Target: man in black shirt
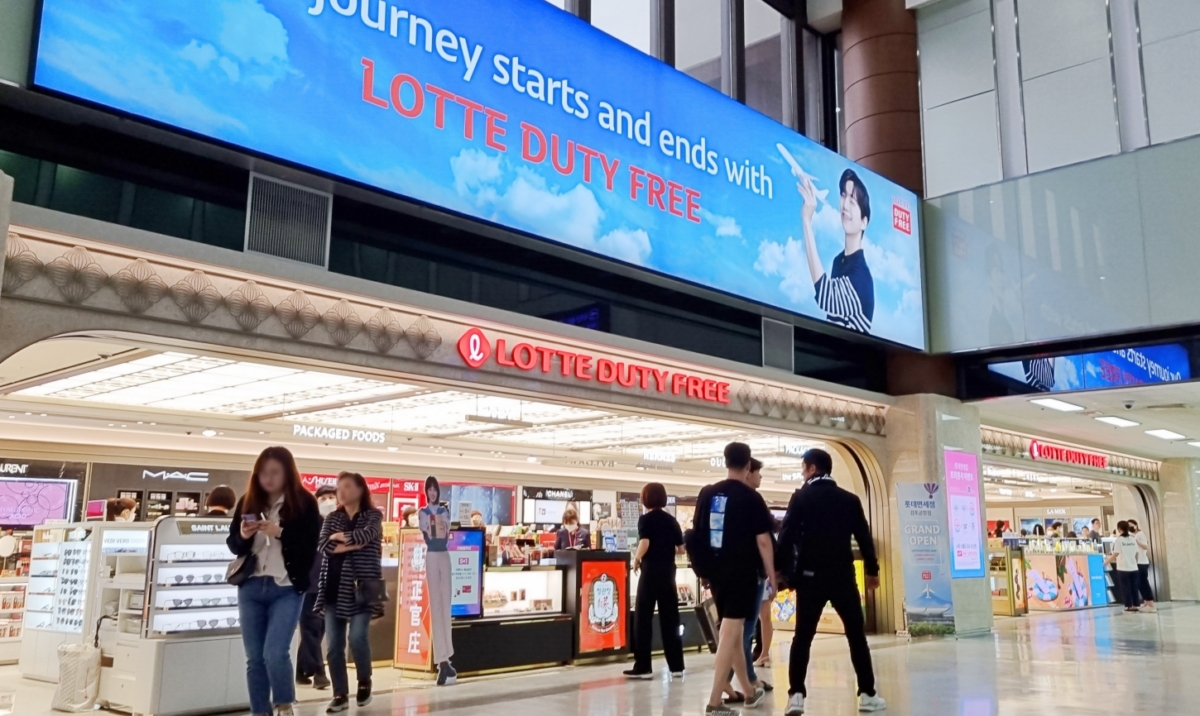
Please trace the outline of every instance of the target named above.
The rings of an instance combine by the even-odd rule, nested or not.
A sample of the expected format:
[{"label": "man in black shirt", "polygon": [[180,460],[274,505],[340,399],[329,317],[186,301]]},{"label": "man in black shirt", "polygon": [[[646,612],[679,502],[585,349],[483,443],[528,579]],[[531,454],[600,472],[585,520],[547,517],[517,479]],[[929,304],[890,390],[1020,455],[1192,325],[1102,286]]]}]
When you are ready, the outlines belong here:
[{"label": "man in black shirt", "polygon": [[745,706],[754,708],[766,697],[762,687],[753,687],[748,678],[742,644],[745,621],[759,613],[758,581],[774,571],[771,515],[763,499],[747,482],[750,470],[751,452],[748,445],[735,442],[726,446],[724,456],[729,478],[702,489],[697,500],[695,520],[688,551],[697,574],[710,585],[721,621],[712,691],[705,713],[724,716],[737,714],[721,701],[729,669],[733,669],[746,696]]},{"label": "man in black shirt", "polygon": [[841,223],[845,234],[844,250],[835,257],[828,275],[824,272],[817,247],[813,227],[813,219],[818,202],[816,189],[807,174],[799,176],[798,190],[803,199],[802,218],[806,257],[818,307],[825,311],[829,322],[865,334],[870,334],[874,310],[874,290],[873,279],[863,252],[864,235],[871,218],[870,198],[866,188],[854,170],[846,169],[839,182]]},{"label": "man in black shirt", "polygon": [[864,628],[864,615],[856,582],[851,537],[857,543],[864,563],[867,590],[878,588],[879,567],[869,527],[859,497],[838,487],[831,476],[832,460],[825,450],[811,449],[803,455],[802,470],[806,483],[792,497],[780,532],[777,549],[782,578],[797,591],[796,626],[789,667],[789,699],[785,714],[791,716],[804,713],[805,681],[812,641],[826,604],[830,602],[843,622],[858,683],[859,711],[878,711],[886,708],[886,702],[876,694],[872,663]]}]

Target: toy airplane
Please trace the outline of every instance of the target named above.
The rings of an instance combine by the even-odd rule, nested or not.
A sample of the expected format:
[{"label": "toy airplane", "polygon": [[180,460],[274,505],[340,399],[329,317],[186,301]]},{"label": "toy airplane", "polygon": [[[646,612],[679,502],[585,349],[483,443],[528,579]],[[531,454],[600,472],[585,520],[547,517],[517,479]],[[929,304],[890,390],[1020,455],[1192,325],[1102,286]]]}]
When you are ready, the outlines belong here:
[{"label": "toy airplane", "polygon": [[[793,174],[797,179],[802,180],[806,178],[815,185],[817,179],[804,171],[786,147],[780,143],[776,144],[777,149],[785,160],[790,166]],[[819,203],[826,203],[829,190],[815,190],[815,196]]]}]

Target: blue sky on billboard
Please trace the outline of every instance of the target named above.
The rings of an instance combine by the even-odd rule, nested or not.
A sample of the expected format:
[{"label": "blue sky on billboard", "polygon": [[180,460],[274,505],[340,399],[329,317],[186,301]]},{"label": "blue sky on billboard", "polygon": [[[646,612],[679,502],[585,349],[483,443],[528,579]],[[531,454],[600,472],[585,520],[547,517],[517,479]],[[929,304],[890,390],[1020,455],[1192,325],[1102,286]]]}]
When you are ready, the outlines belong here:
[{"label": "blue sky on billboard", "polygon": [[[540,0],[363,0],[217,0],[200,4],[151,0],[45,0],[34,80],[38,86],[675,277],[913,347],[925,347],[917,198],[911,193]],[[841,183],[847,169],[859,180]],[[812,216],[805,220],[805,194]]]},{"label": "blue sky on billboard", "polygon": [[1034,391],[1045,392],[1077,391],[1185,381],[1191,379],[1189,350],[1181,344],[1156,345],[998,363],[987,366],[989,370],[1017,381]]}]

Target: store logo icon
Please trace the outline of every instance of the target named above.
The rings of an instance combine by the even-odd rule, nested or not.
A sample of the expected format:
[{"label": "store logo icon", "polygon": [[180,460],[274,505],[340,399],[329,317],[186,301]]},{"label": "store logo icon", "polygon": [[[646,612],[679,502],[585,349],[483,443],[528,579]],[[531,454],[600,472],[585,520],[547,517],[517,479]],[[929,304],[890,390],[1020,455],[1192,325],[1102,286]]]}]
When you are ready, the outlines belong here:
[{"label": "store logo icon", "polygon": [[924,483],[923,486],[927,493],[930,500],[934,499],[935,496],[941,487],[936,483]]},{"label": "store logo icon", "polygon": [[491,354],[491,348],[490,343],[479,328],[469,328],[458,341],[458,350],[465,363],[472,369],[479,369],[487,361]]}]

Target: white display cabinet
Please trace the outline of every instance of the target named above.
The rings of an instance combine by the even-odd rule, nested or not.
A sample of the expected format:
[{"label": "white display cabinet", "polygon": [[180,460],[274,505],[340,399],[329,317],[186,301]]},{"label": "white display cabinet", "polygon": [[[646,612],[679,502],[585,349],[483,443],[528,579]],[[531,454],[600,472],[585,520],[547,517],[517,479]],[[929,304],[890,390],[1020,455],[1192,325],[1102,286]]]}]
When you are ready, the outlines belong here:
[{"label": "white display cabinet", "polygon": [[27,600],[28,577],[0,577],[0,664],[18,663],[24,624],[24,618]]},{"label": "white display cabinet", "polygon": [[154,716],[243,710],[249,705],[245,677],[245,657],[238,623],[237,588],[225,582],[225,573],[233,557],[225,543],[230,523],[224,518],[214,519],[168,516],[156,520],[149,541],[150,560],[139,591],[122,596],[121,613],[129,615],[120,625],[101,669],[99,702],[108,708],[144,716]]},{"label": "white display cabinet", "polygon": [[103,644],[128,616],[121,613],[120,605],[131,598],[126,595],[144,591],[150,525],[143,523],[114,523],[47,524],[35,528],[25,606],[25,622],[19,658],[20,671],[26,678],[54,682],[58,680],[58,648],[61,644],[92,642],[98,635]]}]

